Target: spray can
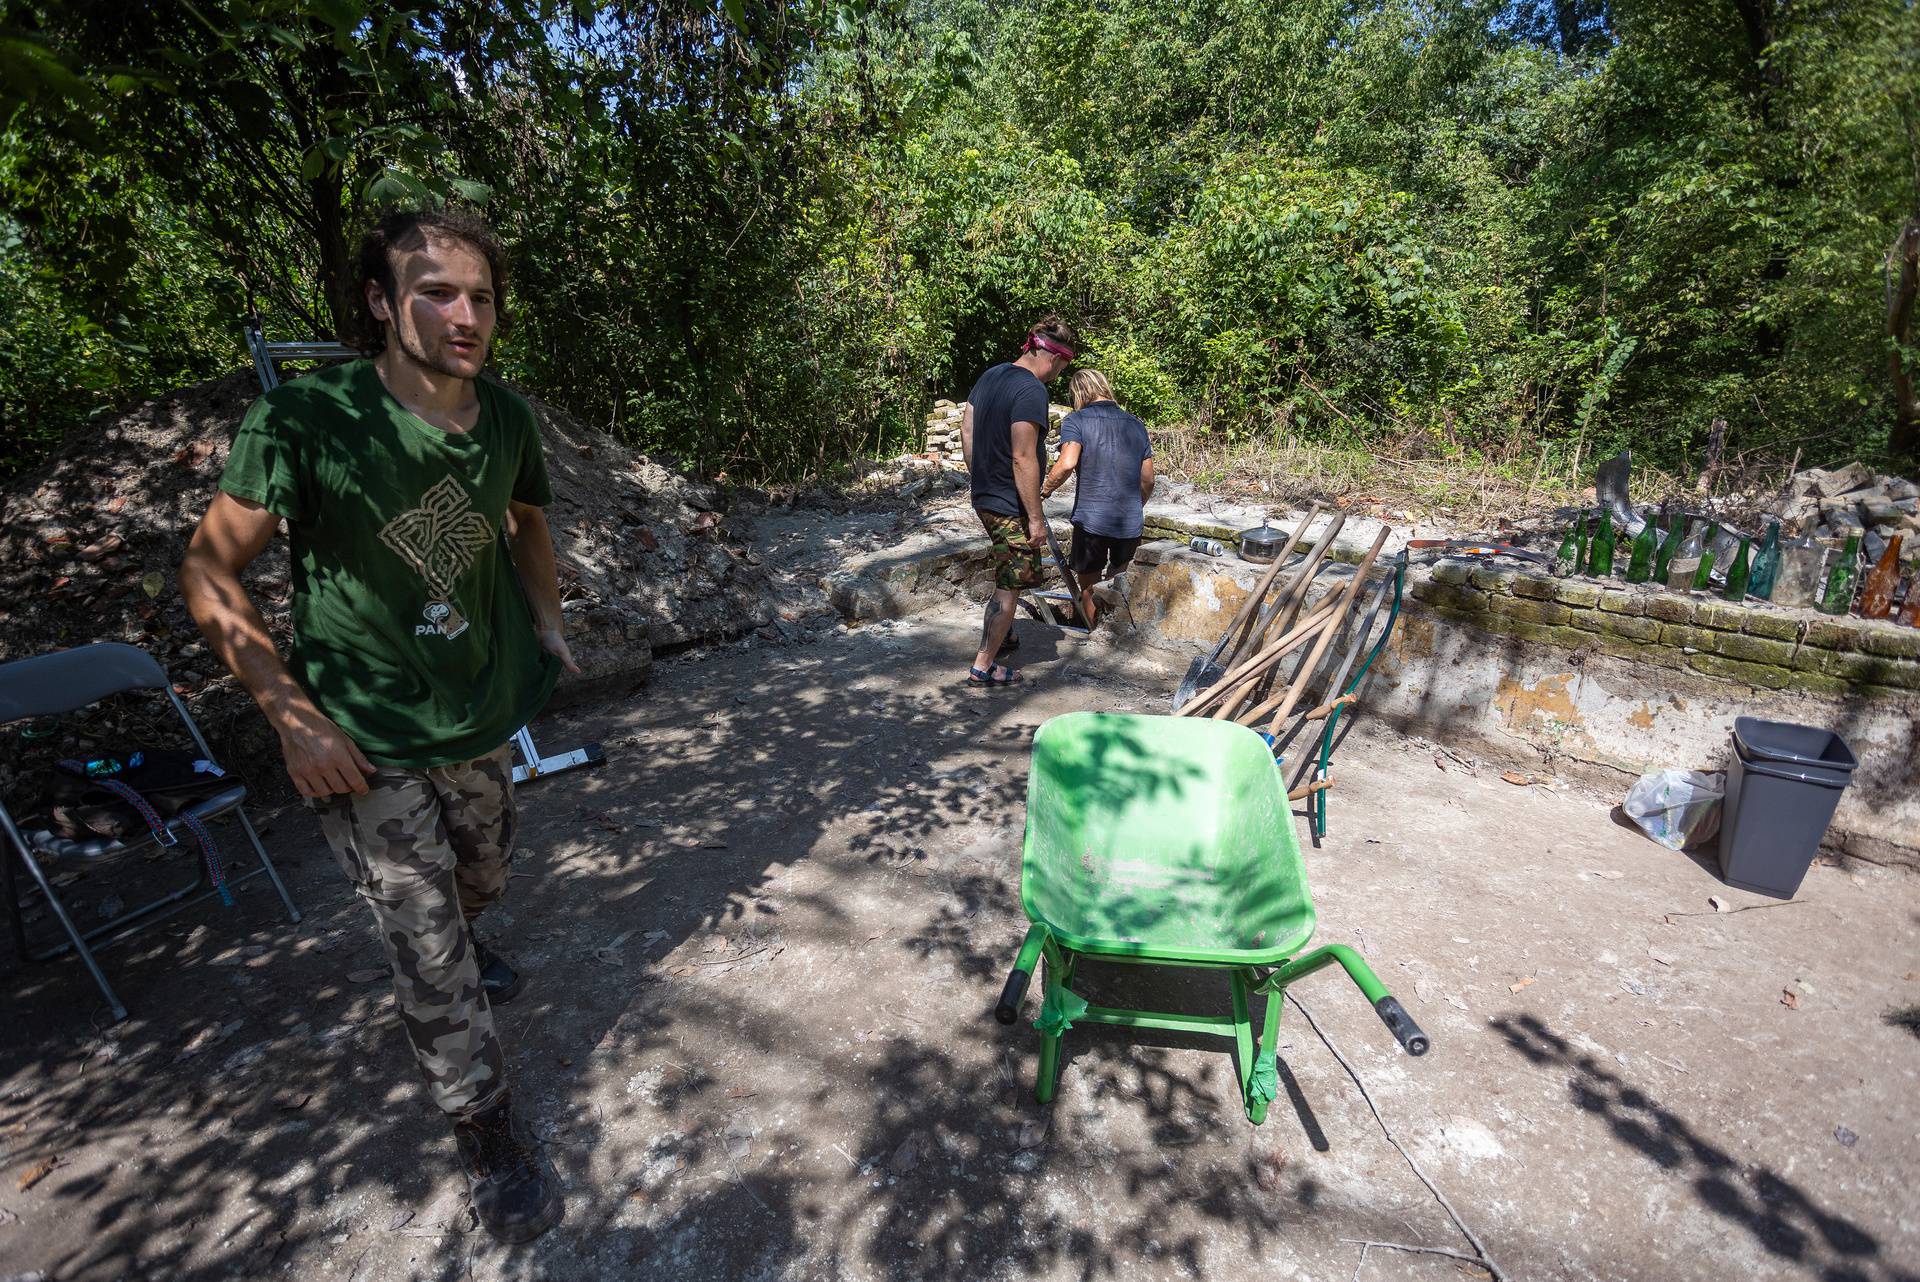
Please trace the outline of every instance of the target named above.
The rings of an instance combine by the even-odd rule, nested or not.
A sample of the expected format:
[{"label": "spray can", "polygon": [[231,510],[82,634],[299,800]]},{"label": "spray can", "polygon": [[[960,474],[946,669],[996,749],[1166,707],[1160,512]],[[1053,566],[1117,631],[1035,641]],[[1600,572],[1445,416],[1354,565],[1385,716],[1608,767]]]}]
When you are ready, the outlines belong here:
[{"label": "spray can", "polygon": [[1210,556],[1223,556],[1226,551],[1225,545],[1218,540],[1211,538],[1197,536],[1190,539],[1189,545],[1191,549]]}]

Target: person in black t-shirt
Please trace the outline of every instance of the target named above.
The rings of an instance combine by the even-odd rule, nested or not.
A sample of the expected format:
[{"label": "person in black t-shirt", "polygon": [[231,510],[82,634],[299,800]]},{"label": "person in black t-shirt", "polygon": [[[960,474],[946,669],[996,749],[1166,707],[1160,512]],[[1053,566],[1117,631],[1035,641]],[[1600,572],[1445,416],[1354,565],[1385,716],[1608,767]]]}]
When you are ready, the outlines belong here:
[{"label": "person in black t-shirt", "polygon": [[991,541],[996,583],[986,607],[980,648],[969,670],[968,686],[999,687],[1019,683],[1022,674],[997,660],[1012,625],[1019,589],[1041,581],[1040,550],[1047,540],[1040,493],[1048,412],[1046,385],[1065,371],[1082,349],[1077,333],[1061,319],[1050,314],[1029,330],[1016,361],[994,365],[980,376],[969,395],[962,414],[962,444],[971,480],[973,505]]}]

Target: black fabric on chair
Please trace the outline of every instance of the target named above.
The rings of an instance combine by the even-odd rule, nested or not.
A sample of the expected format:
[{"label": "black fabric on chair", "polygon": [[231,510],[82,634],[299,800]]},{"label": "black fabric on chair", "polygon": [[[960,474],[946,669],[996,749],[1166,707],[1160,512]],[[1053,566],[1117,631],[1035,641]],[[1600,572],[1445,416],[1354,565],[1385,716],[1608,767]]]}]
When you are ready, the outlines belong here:
[{"label": "black fabric on chair", "polygon": [[[263,873],[272,881],[292,923],[302,919],[245,810],[245,785],[236,784],[166,822],[183,850],[194,852],[197,875],[190,884],[120,914],[93,930],[82,932],[76,926],[40,861],[90,860],[105,863],[125,854],[151,849],[159,843],[151,834],[129,840],[60,838],[46,829],[23,834],[4,799],[0,797],[0,833],[7,847],[0,851],[0,894],[4,894],[13,938],[24,959],[41,962],[75,950],[110,1006],[116,1023],[128,1014],[93,956],[96,940],[102,948],[216,892],[185,821],[186,815],[205,820],[232,814],[258,857],[260,867],[228,881],[229,888]],[[142,649],[119,643],[100,643],[0,665],[0,723],[68,714],[115,694],[144,690],[160,690],[180,718],[199,753],[212,761],[212,752],[162,666]],[[66,934],[68,942],[36,951],[28,943],[15,871],[16,863],[24,867]]]}]

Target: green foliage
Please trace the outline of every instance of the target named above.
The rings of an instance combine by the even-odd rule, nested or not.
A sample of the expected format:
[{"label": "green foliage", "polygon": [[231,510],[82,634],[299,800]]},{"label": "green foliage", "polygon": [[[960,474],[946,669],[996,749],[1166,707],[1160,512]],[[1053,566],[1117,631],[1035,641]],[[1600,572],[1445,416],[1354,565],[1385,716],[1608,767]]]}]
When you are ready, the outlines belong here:
[{"label": "green foliage", "polygon": [[959,394],[1045,310],[1073,318],[1124,400],[1155,421],[1248,449],[1330,441],[1407,456],[1586,459],[1627,444],[1658,465],[1682,469],[1718,417],[1739,451],[1802,450],[1817,462],[1883,450],[1893,417],[1881,271],[1887,244],[1920,206],[1920,14],[1909,0],[1839,0],[1814,12],[1772,0],[1722,7],[1591,0],[1299,0],[1025,0],[720,0],[719,4],[424,0],[402,9],[344,0],[203,0],[146,5],[0,0],[0,406],[9,438],[1,469],[24,465],[97,405],[239,362],[233,322],[250,301],[278,334],[333,333],[351,312],[354,238],[383,204],[453,200],[482,205],[513,247],[512,328],[498,349],[504,373],[644,446],[741,478],[799,475],[911,443],[932,397]]}]

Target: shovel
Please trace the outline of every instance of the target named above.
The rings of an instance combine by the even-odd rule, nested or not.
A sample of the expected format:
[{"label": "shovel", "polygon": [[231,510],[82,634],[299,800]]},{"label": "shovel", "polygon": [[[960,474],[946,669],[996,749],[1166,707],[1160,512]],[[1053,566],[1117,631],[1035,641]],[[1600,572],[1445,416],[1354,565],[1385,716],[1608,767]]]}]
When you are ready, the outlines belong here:
[{"label": "shovel", "polygon": [[1284,563],[1308,527],[1320,512],[1322,506],[1316,501],[1310,507],[1306,515],[1225,630],[1211,654],[1191,661],[1173,696],[1172,708],[1176,711],[1202,691],[1216,684],[1225,672],[1219,661],[1229,645],[1240,643],[1236,636],[1244,625],[1255,619],[1257,610]]},{"label": "shovel", "polygon": [[1602,509],[1610,513],[1614,520],[1623,526],[1629,538],[1636,535],[1645,527],[1646,521],[1636,514],[1631,504],[1628,492],[1631,457],[1630,449],[1600,463],[1596,473],[1596,498]]}]

